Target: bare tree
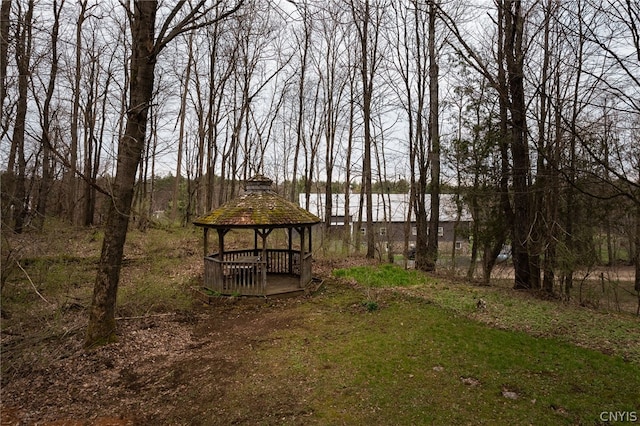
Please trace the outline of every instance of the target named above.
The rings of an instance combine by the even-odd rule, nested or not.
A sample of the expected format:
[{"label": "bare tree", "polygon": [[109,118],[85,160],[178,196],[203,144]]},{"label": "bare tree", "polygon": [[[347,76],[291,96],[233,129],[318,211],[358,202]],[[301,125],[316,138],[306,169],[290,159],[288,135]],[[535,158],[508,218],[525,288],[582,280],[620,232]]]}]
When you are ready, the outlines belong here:
[{"label": "bare tree", "polygon": [[[352,159],[354,142],[355,124],[356,96],[356,81],[357,77],[355,67],[347,67],[350,70],[348,79],[349,83],[349,110],[348,119],[347,142],[344,164],[345,170],[345,186],[344,191],[345,195],[344,204],[344,225],[343,246],[348,254],[352,241],[352,231],[353,225],[350,213],[350,202],[352,174]],[[351,65],[353,56],[349,48],[347,51],[347,63]],[[358,239],[356,245],[356,250],[359,250],[360,245]],[[359,228],[358,230],[357,237],[359,238]]]},{"label": "bare tree", "polygon": [[89,5],[87,0],[81,0],[78,2],[79,10],[75,30],[75,59],[73,77],[72,90],[70,134],[70,143],[67,155],[68,159],[68,169],[65,174],[64,178],[66,195],[64,203],[67,220],[71,223],[77,223],[76,211],[78,194],[77,193],[78,185],[77,180],[78,156],[80,133],[80,110],[81,84],[82,80],[83,28],[87,15]]},{"label": "bare tree", "polygon": [[[529,150],[527,136],[526,103],[524,87],[524,61],[526,52],[524,43],[525,15],[521,1],[497,0],[495,24],[497,32],[495,42],[495,65],[484,59],[477,49],[471,46],[455,20],[441,8],[439,8],[443,21],[458,42],[453,46],[462,58],[466,59],[469,65],[486,78],[499,95],[500,107],[500,132],[502,136],[499,144],[502,175],[500,189],[504,218],[511,228],[512,240],[512,252],[515,269],[514,288],[532,288],[532,269],[538,266],[530,264],[528,240],[531,220],[531,206],[529,189],[530,177],[530,168]],[[511,180],[512,191],[509,185]]]},{"label": "bare tree", "polygon": [[[11,0],[3,0],[1,4],[0,15],[0,120],[2,120],[4,116],[4,103],[7,91],[6,85],[7,85],[6,76],[8,64],[8,54],[10,31]],[[1,129],[1,135],[5,135],[4,124]]]},{"label": "bare tree", "polygon": [[[321,41],[315,50],[314,63],[322,87],[325,149],[325,218],[331,218],[333,214],[333,189],[334,171],[338,146],[337,138],[340,127],[344,126],[345,98],[349,76],[348,72],[341,72],[346,47],[345,43],[346,39],[341,23],[343,13],[339,8],[330,5],[322,11],[323,15],[320,23]],[[325,233],[329,228],[332,220],[325,220]]]},{"label": "bare tree", "polygon": [[179,127],[178,135],[177,158],[175,172],[176,170],[173,192],[171,215],[172,220],[176,222],[178,210],[179,191],[182,181],[183,153],[185,141],[185,125],[187,114],[187,105],[188,89],[191,82],[191,75],[193,60],[193,33],[189,33],[187,41],[187,62],[184,77],[180,79],[182,88],[180,100],[180,109],[178,117]]},{"label": "bare tree", "polygon": [[27,9],[23,12],[21,3],[19,3],[17,12],[19,17],[16,27],[15,41],[16,39],[15,57],[18,73],[18,92],[15,118],[7,167],[7,172],[3,179],[3,192],[6,196],[6,200],[3,204],[3,221],[9,224],[16,233],[22,233],[27,214],[26,169],[25,146],[26,120],[28,108],[29,77],[31,70],[31,57],[33,40],[32,36],[34,5],[34,0],[29,0],[26,5]]},{"label": "bare tree", "polygon": [[298,163],[301,149],[306,149],[307,139],[304,124],[306,113],[306,105],[305,94],[307,90],[307,76],[309,65],[309,59],[311,51],[311,38],[313,27],[311,5],[306,1],[298,3],[294,3],[302,21],[300,32],[293,31],[296,39],[296,44],[300,46],[298,50],[299,60],[297,76],[298,76],[296,128],[295,132],[296,140],[293,157],[290,199],[293,202],[297,202]]},{"label": "bare tree", "polygon": [[[594,174],[595,169],[585,170],[591,178],[607,188],[610,197],[623,197],[629,200],[640,210],[640,185],[638,174],[637,160],[640,156],[637,140],[637,129],[619,125],[624,122],[637,124],[640,119],[640,11],[635,2],[628,0],[620,0],[606,3],[600,1],[590,0],[585,2],[592,10],[597,19],[595,21],[586,14],[575,16],[580,23],[581,35],[587,43],[598,48],[599,54],[598,62],[604,71],[596,74],[590,73],[601,91],[599,103],[604,113],[594,119],[599,124],[610,123],[609,107],[618,115],[627,117],[615,123],[617,128],[613,137],[605,142],[601,149],[592,146],[589,137],[584,137],[586,128],[576,136],[581,146],[598,167],[604,169],[604,173]],[[640,292],[640,263],[636,254],[635,264],[636,272],[636,290]],[[634,240],[640,240],[640,226],[636,224]],[[612,105],[606,105],[610,99]],[[636,215],[636,223],[640,221]]]},{"label": "bare tree", "polygon": [[115,338],[115,306],[124,245],[126,238],[137,168],[144,148],[149,105],[153,95],[155,66],[157,56],[164,47],[179,34],[197,27],[203,27],[217,20],[226,18],[237,11],[242,4],[241,0],[210,19],[207,15],[215,6],[208,6],[204,0],[196,3],[189,9],[184,10],[185,2],[181,1],[171,9],[165,19],[157,26],[159,33],[155,35],[158,4],[156,0],[135,1],[127,11],[130,19],[132,53],[131,57],[130,106],[127,112],[127,125],[119,143],[116,175],[113,184],[113,189],[103,243],[93,295],[85,344],[91,346],[112,342]]},{"label": "bare tree", "polygon": [[[402,80],[402,92],[399,87],[397,95],[406,114],[408,123],[408,144],[410,172],[410,200],[411,208],[408,213],[405,245],[405,255],[407,250],[412,212],[415,212],[415,222],[416,248],[415,246],[416,267],[425,270],[432,270],[435,266],[435,258],[433,254],[429,255],[428,242],[429,227],[427,205],[429,169],[429,120],[427,112],[429,105],[429,85],[430,43],[429,14],[423,7],[422,3],[413,1],[409,8],[399,4],[395,6],[397,30],[391,43],[395,48],[395,70]],[[437,94],[433,93],[433,112],[437,116]],[[433,234],[437,240],[437,227]],[[437,118],[433,128],[437,130]],[[437,83],[432,89],[437,92]]]},{"label": "bare tree", "polygon": [[[105,127],[107,106],[109,102],[108,95],[113,79],[113,56],[107,59],[111,48],[107,45],[102,44],[98,32],[94,30],[88,44],[85,54],[86,79],[85,84],[85,96],[80,105],[80,113],[82,132],[82,173],[74,172],[81,176],[82,180],[77,185],[81,191],[81,196],[78,203],[80,207],[78,216],[84,226],[93,226],[96,206],[96,196],[97,178],[103,153],[102,148]],[[98,23],[101,16],[95,16]],[[70,165],[71,170],[75,169],[75,165]],[[76,133],[81,129],[75,128]]]},{"label": "bare tree", "polygon": [[372,4],[369,0],[359,1],[349,0],[349,10],[357,35],[359,58],[357,65],[361,79],[361,103],[364,132],[363,138],[363,157],[362,184],[365,199],[366,211],[366,233],[367,247],[366,258],[373,258],[375,254],[375,238],[373,226],[372,174],[371,147],[373,143],[372,132],[372,103],[374,95],[376,79],[382,59],[382,52],[380,44],[380,34],[383,30],[383,21],[387,4],[376,2]]},{"label": "bare tree", "polygon": [[440,202],[440,146],[439,113],[440,104],[439,97],[439,75],[438,54],[436,46],[436,20],[438,8],[437,0],[429,1],[428,17],[428,47],[429,69],[429,118],[428,123],[429,147],[430,189],[430,213],[428,229],[426,253],[424,257],[416,256],[416,267],[423,270],[432,271],[436,270],[436,263],[438,256],[438,235]]},{"label": "bare tree", "polygon": [[[47,205],[53,183],[53,171],[52,136],[52,116],[51,105],[56,85],[56,79],[58,71],[59,56],[58,51],[58,39],[60,23],[60,16],[65,0],[61,0],[60,4],[54,0],[52,6],[52,14],[54,18],[53,24],[51,28],[51,58],[49,74],[49,79],[46,85],[45,96],[44,102],[41,108],[41,120],[42,132],[41,136],[42,154],[42,172],[35,214],[35,221],[37,228],[41,230],[44,225],[45,218],[47,214]],[[40,100],[36,99],[37,104]]]}]

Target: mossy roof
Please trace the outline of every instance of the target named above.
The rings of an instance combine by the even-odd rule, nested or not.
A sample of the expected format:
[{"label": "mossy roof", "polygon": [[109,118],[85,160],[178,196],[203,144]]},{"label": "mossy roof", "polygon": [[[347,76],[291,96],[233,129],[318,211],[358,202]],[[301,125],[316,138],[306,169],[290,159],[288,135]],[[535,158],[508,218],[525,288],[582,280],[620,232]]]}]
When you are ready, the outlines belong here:
[{"label": "mossy roof", "polygon": [[246,192],[209,213],[196,219],[193,223],[197,226],[216,228],[281,228],[293,226],[312,225],[320,222],[320,218],[271,191],[260,191],[258,192]]}]

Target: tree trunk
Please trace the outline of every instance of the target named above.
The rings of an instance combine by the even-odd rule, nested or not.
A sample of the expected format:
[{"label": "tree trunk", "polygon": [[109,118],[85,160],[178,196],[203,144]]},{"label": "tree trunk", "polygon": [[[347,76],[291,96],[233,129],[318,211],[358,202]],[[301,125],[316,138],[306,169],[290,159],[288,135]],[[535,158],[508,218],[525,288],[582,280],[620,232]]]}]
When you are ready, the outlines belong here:
[{"label": "tree trunk", "polygon": [[14,126],[8,163],[7,174],[3,179],[3,184],[10,198],[9,207],[13,207],[13,213],[9,209],[8,221],[13,224],[14,232],[21,233],[27,216],[26,203],[26,162],[24,148],[26,125],[26,118],[28,107],[28,93],[32,39],[32,28],[34,1],[30,0],[21,25],[18,25],[15,56],[19,73],[18,82],[18,96]]},{"label": "tree trunk", "polygon": [[478,199],[478,195],[474,191],[479,187],[478,182],[478,172],[474,171],[474,184],[472,189],[474,192],[471,196],[471,213],[473,221],[471,231],[471,241],[472,241],[470,257],[470,263],[467,272],[467,279],[472,280],[474,279],[476,270],[476,264],[478,256],[478,247],[480,243],[479,236],[479,223],[481,219]]},{"label": "tree trunk", "polygon": [[[415,111],[412,122],[416,124],[410,142],[411,191],[410,202],[415,213],[416,240],[415,245],[415,268],[421,270],[432,270],[429,259],[428,238],[428,221],[426,205],[427,181],[427,176],[429,168],[427,135],[425,134],[424,115],[427,81],[425,77],[427,66],[426,62],[429,58],[427,42],[426,52],[422,42],[425,37],[423,30],[424,26],[424,12],[418,2],[414,1],[412,5],[414,13],[414,39],[416,44],[414,54],[414,66],[416,70],[415,99],[412,103],[412,97],[408,69],[405,78],[407,94],[408,109],[412,114],[415,102]],[[429,39],[428,33],[425,38]],[[410,123],[410,132],[412,127]]]},{"label": "tree trunk", "polygon": [[85,343],[87,347],[115,341],[116,337],[115,314],[116,298],[122,259],[133,195],[136,171],[144,149],[148,110],[153,94],[156,54],[154,46],[154,31],[157,0],[146,0],[135,2],[131,24],[132,44],[130,91],[130,106],[127,112],[127,122],[124,134],[119,142],[118,151],[117,168],[105,231],[101,255],[98,267]]},{"label": "tree trunk", "polygon": [[[205,26],[215,21],[196,22],[200,15],[196,12],[205,6],[205,0],[196,3],[186,17],[170,29],[170,20],[177,15],[184,3],[178,3],[169,15],[168,19],[160,28],[161,32],[156,42],[154,33],[156,13],[158,6],[157,0],[138,0],[133,3],[132,10],[126,11],[130,14],[131,48],[129,90],[129,107],[126,113],[126,126],[118,145],[117,165],[116,174],[113,184],[105,232],[94,289],[85,342],[85,348],[110,342],[116,340],[115,312],[117,291],[124,247],[131,210],[136,174],[144,149],[149,110],[153,96],[155,66],[158,53],[169,41],[190,28]],[[222,19],[229,16],[240,8],[242,1],[238,1],[233,7],[217,15],[214,20]]]},{"label": "tree trunk", "polygon": [[[362,189],[366,205],[366,238],[367,246],[366,257],[372,259],[375,254],[375,236],[373,232],[372,180],[371,151],[371,145],[374,141],[371,134],[372,116],[372,105],[374,85],[375,65],[377,59],[377,32],[377,28],[369,29],[372,22],[371,3],[367,0],[361,4],[362,8],[360,11],[355,4],[351,3],[351,10],[358,36],[360,55],[358,67],[360,74],[362,86],[362,114],[364,129],[362,172]],[[368,37],[374,37],[374,43],[370,45]]]},{"label": "tree trunk", "polygon": [[4,106],[4,102],[6,95],[6,72],[8,65],[9,30],[10,28],[10,16],[12,1],[10,0],[2,0],[0,12],[0,117],[3,117]]},{"label": "tree trunk", "polygon": [[68,169],[63,177],[66,194],[64,198],[64,207],[69,223],[75,224],[77,219],[76,214],[76,207],[78,195],[77,190],[78,186],[76,177],[77,173],[77,169],[79,138],[80,104],[80,99],[82,68],[82,30],[84,22],[86,18],[87,0],[79,1],[80,10],[76,24],[75,57],[75,63],[73,87],[71,120],[70,127],[70,143],[68,157],[69,161],[67,165]]},{"label": "tree trunk", "polygon": [[299,69],[300,75],[298,83],[298,107],[296,123],[296,143],[294,155],[293,167],[290,198],[290,202],[298,203],[297,177],[298,171],[298,161],[301,148],[306,148],[305,132],[303,127],[305,110],[305,102],[304,95],[306,83],[306,74],[308,63],[308,58],[310,47],[310,20],[306,4],[298,9],[303,17],[303,31],[304,31],[301,49],[300,67]]},{"label": "tree trunk", "polygon": [[91,67],[87,84],[88,87],[86,103],[84,109],[84,159],[83,172],[85,179],[81,182],[83,196],[82,199],[82,224],[89,227],[93,222],[93,213],[94,201],[92,197],[93,192],[90,180],[86,180],[95,173],[92,169],[95,157],[100,155],[96,148],[98,144],[96,136],[97,104],[99,96],[98,80],[100,64],[98,55],[92,59],[90,66]]},{"label": "tree trunk", "polygon": [[347,145],[345,157],[345,182],[344,217],[344,224],[343,249],[347,254],[350,254],[353,234],[353,222],[350,213],[351,179],[351,160],[353,148],[354,132],[355,104],[354,95],[355,84],[353,74],[350,74],[350,91],[349,114],[348,132],[347,139]]},{"label": "tree trunk", "polygon": [[192,34],[190,34],[189,39],[188,60],[187,58],[186,74],[183,80],[183,91],[181,97],[179,120],[178,147],[177,152],[177,157],[176,172],[173,189],[171,216],[171,220],[175,223],[177,219],[181,180],[182,160],[184,145],[185,132],[186,106],[189,86],[191,79],[191,71],[193,54],[192,43]]},{"label": "tree trunk", "polygon": [[430,176],[431,180],[430,185],[430,211],[427,240],[426,261],[423,270],[430,271],[435,271],[438,256],[440,189],[440,152],[439,129],[439,89],[438,78],[439,74],[437,58],[435,46],[436,42],[435,25],[436,27],[436,6],[430,1],[428,23],[429,87],[429,120],[428,125],[430,153],[429,154]]},{"label": "tree trunk", "polygon": [[[636,291],[638,299],[638,303],[636,315],[640,315],[640,203],[637,202],[640,198],[640,176],[638,176],[636,191],[635,192],[636,196],[636,203],[635,208],[636,212],[635,219],[634,244],[633,251],[634,257],[632,259],[635,265],[635,275],[634,290]],[[640,170],[640,155],[636,160],[636,167]]]},{"label": "tree trunk", "polygon": [[530,228],[529,171],[530,162],[526,134],[526,106],[524,90],[523,57],[522,45],[524,34],[524,20],[521,9],[521,2],[514,0],[504,0],[505,36],[505,55],[510,96],[509,108],[511,116],[511,150],[513,161],[513,207],[514,212],[513,233],[513,257],[515,272],[515,289],[532,289],[532,266],[530,262],[528,242]]},{"label": "tree trunk", "polygon": [[[9,59],[9,38],[11,22],[10,21],[12,0],[2,0],[0,12],[0,121],[4,119],[5,115],[4,111],[5,107],[4,105],[7,92],[7,82],[6,75]],[[7,166],[6,173],[0,173],[0,217],[4,226],[10,225],[11,221],[10,219],[13,181],[13,161],[8,161]],[[7,129],[2,122],[0,129],[0,134],[4,139]],[[12,143],[11,151],[15,154]]]},{"label": "tree trunk", "polygon": [[64,3],[64,0],[61,3],[59,8],[56,0],[53,1],[53,11],[54,19],[51,36],[51,61],[49,78],[42,113],[42,134],[41,138],[43,158],[42,161],[42,174],[37,203],[35,220],[36,226],[39,230],[42,230],[47,212],[47,207],[48,199],[53,182],[52,166],[51,141],[50,133],[51,131],[51,109],[50,107],[54,92],[58,67],[58,53],[57,46],[58,40],[60,12]]}]

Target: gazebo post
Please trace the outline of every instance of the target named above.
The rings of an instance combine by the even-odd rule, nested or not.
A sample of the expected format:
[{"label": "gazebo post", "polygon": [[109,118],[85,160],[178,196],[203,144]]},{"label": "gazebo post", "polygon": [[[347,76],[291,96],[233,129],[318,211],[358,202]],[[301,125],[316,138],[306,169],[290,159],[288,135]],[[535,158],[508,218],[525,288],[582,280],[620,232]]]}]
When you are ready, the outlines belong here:
[{"label": "gazebo post", "polygon": [[[258,237],[259,231],[258,229],[254,229],[254,255],[257,255],[258,251]],[[263,243],[264,245],[264,242]]]},{"label": "gazebo post", "polygon": [[300,286],[302,287],[307,284],[304,281],[305,276],[306,276],[304,268],[305,268],[305,240],[306,228],[303,226],[301,226],[299,231],[300,235],[300,266],[299,264],[300,276],[299,278],[300,282]]},{"label": "gazebo post", "polygon": [[293,267],[292,238],[292,234],[294,230],[291,226],[288,230],[288,270],[289,274],[293,274]]},{"label": "gazebo post", "polygon": [[207,255],[208,249],[208,234],[209,228],[205,227],[204,230],[204,242],[203,246],[204,252],[204,257],[208,256]]},{"label": "gazebo post", "polygon": [[224,261],[224,237],[227,232],[230,229],[220,228],[216,231],[218,231],[218,239],[219,251],[220,261]]},{"label": "gazebo post", "polygon": [[262,230],[255,228],[256,248],[257,252],[257,237],[259,234],[262,240],[261,258],[261,262],[264,262],[264,267],[261,271],[261,275],[262,285],[264,289],[266,289],[267,277],[267,248],[266,239],[273,229],[274,228],[266,228]]}]

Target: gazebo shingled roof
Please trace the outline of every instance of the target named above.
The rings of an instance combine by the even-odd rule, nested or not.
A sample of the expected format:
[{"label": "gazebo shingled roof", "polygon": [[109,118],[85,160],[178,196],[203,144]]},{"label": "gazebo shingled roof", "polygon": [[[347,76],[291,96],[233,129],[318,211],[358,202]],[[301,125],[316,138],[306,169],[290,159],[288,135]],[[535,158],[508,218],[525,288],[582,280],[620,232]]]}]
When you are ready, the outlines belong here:
[{"label": "gazebo shingled roof", "polygon": [[316,224],[320,222],[320,218],[304,209],[278,195],[270,189],[272,182],[269,178],[258,175],[246,182],[246,189],[245,193],[219,207],[208,214],[198,218],[193,223],[198,226],[214,228],[248,228],[265,227],[274,228]]}]

